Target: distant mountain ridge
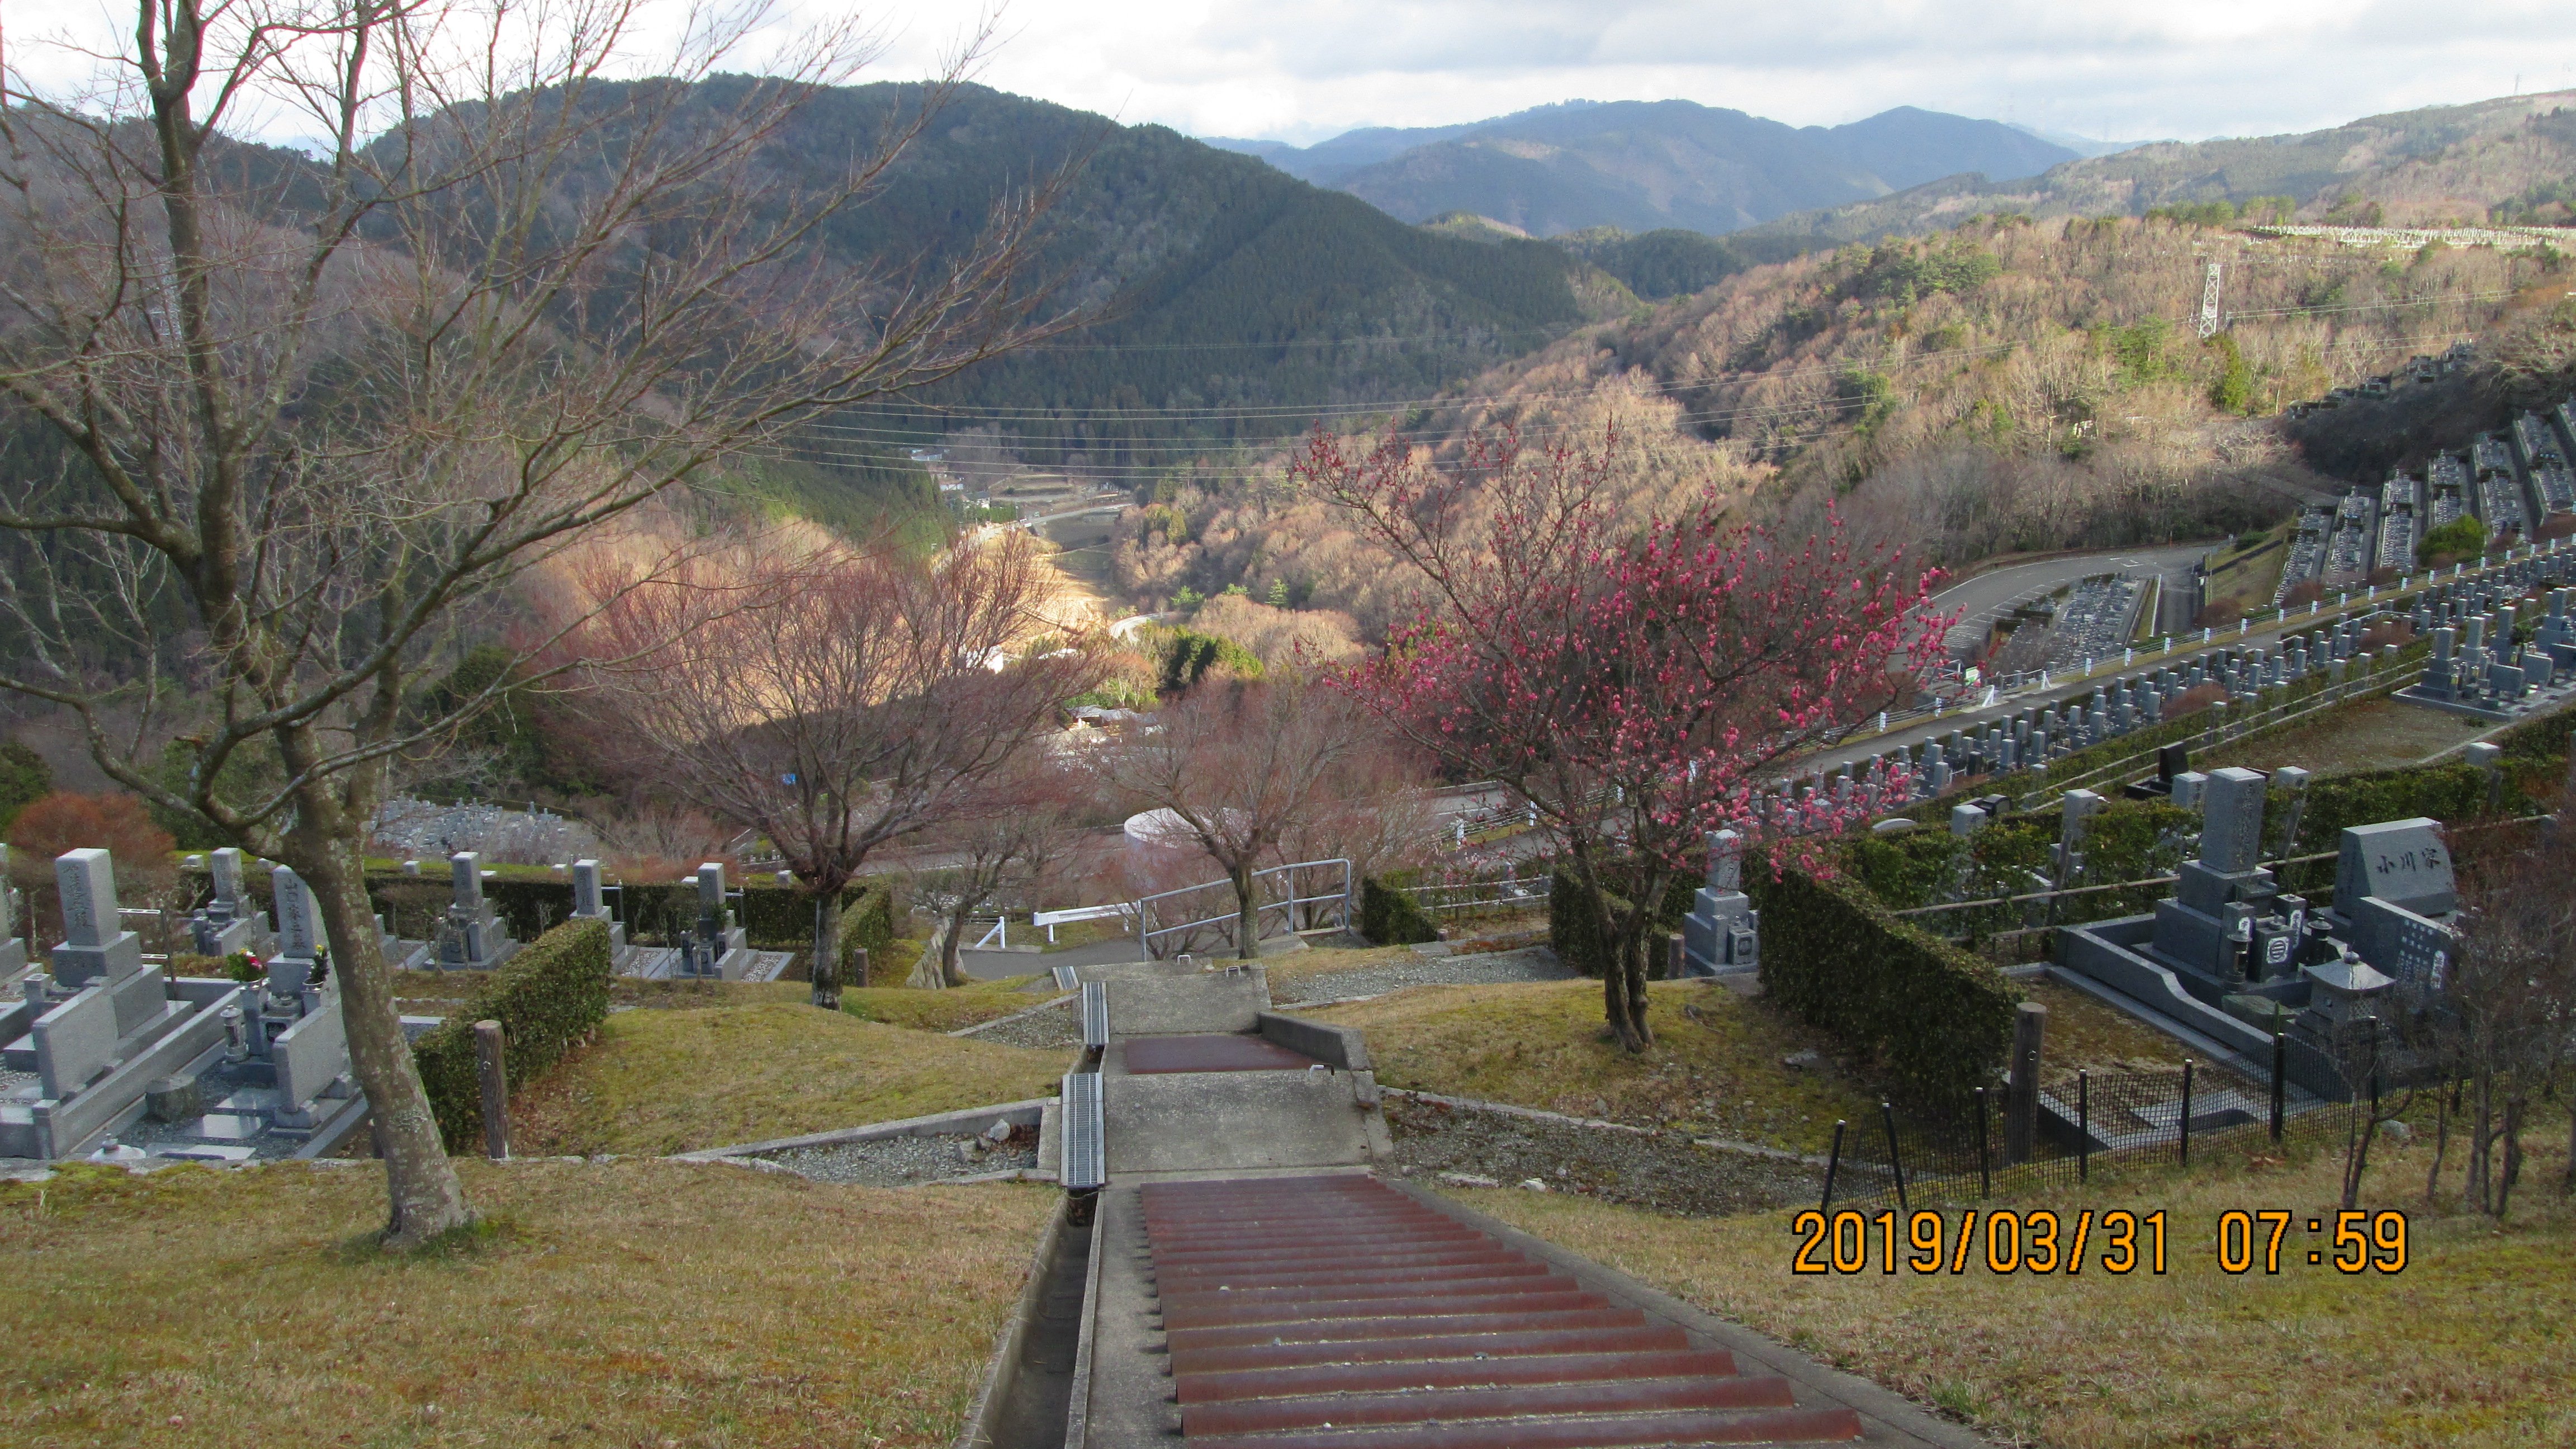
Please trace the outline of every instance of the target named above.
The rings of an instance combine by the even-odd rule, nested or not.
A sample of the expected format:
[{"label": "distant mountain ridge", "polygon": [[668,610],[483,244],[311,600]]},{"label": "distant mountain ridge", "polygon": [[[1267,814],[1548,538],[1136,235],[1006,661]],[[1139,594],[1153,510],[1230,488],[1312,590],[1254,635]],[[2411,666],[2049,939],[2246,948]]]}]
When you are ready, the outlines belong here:
[{"label": "distant mountain ridge", "polygon": [[1352,193],[1403,221],[1422,222],[1457,210],[1483,215],[1543,238],[1610,225],[1636,233],[1676,227],[1715,234],[1738,230],[1790,212],[1865,200],[1966,171],[2016,179],[2077,158],[2079,153],[2004,124],[1902,106],[1845,126],[1798,128],[1738,111],[1673,101],[1567,102],[1464,125],[1421,128],[1363,128],[1302,149],[1271,142],[1211,139],[1209,144],[1252,154],[1295,176]]},{"label": "distant mountain ridge", "polygon": [[2299,219],[2377,225],[2432,225],[2515,219],[2499,213],[2548,209],[2576,175],[2576,91],[2562,91],[2370,116],[2310,133],[2147,144],[2066,162],[2027,180],[1949,175],[1897,193],[1773,218],[1752,229],[1752,236],[1830,243],[1924,234],[1981,214],[2140,215],[2157,208],[2287,197]]}]

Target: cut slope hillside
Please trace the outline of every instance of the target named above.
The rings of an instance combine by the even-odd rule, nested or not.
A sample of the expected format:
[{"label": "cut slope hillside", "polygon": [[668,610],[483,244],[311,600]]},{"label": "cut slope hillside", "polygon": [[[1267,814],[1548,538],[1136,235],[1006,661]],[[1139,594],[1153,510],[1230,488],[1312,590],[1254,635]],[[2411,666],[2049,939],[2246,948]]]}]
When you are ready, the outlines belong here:
[{"label": "cut slope hillside", "polygon": [[[2568,283],[2558,260],[2471,247],[2382,256],[2321,241],[2269,240],[2168,220],[1981,221],[1936,238],[1852,247],[1753,269],[1629,320],[1597,325],[1479,378],[1455,400],[1407,417],[1404,432],[1434,449],[1513,427],[1525,445],[1598,447],[1616,430],[1615,480],[1632,514],[1655,513],[1702,486],[1736,500],[1742,517],[1777,519],[1801,533],[1830,498],[1863,535],[1949,567],[2008,552],[2200,539],[2266,524],[2340,484],[2309,470],[2270,413],[2557,304]],[[1122,522],[1115,565],[1122,585],[1148,601],[1242,584],[1260,596],[1277,583],[1300,605],[1349,612],[1367,634],[1404,609],[1402,578],[1321,505],[1282,495],[1258,477],[1199,473]],[[2205,344],[2194,331],[2207,261],[2224,264],[2229,328]]]}]

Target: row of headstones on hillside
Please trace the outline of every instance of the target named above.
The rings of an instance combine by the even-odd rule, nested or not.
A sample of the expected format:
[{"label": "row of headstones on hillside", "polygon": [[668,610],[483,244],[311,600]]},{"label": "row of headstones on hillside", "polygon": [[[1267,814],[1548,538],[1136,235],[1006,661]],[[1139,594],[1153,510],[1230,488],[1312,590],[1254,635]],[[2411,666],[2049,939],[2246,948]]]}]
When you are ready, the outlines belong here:
[{"label": "row of headstones on hillside", "polygon": [[[209,898],[187,921],[191,944],[208,956],[252,958],[261,968],[254,981],[170,976],[165,959],[146,960],[140,934],[125,927],[109,852],[86,848],[65,853],[54,863],[65,934],[33,971],[6,892],[0,890],[0,1065],[33,1079],[0,1091],[0,1156],[52,1160],[78,1155],[232,1161],[282,1154],[346,1128],[364,1109],[350,1077],[346,1030],[319,902],[290,867],[273,866],[267,910],[246,890],[246,858],[233,848],[208,853]],[[388,965],[488,971],[519,950],[486,895],[480,858],[468,851],[451,859],[452,897],[434,943],[399,941],[380,915],[374,932]],[[725,900],[724,867],[711,861],[696,874],[700,913],[667,974],[738,980],[753,954]],[[606,905],[597,861],[584,860],[573,867],[574,917],[603,921],[620,958],[634,956]]]},{"label": "row of headstones on hillside", "polygon": [[[264,973],[256,980],[170,977],[164,962],[145,960],[139,934],[124,927],[111,856],[103,849],[77,849],[58,857],[54,866],[65,931],[42,969],[22,971],[0,1013],[0,1064],[34,1079],[0,1094],[0,1156],[50,1160],[85,1155],[114,1159],[152,1155],[223,1162],[277,1154],[346,1126],[364,1112],[352,1080],[337,981],[327,973],[318,905],[300,878],[282,866],[272,872],[274,924],[241,893],[238,852],[227,857],[218,936],[240,950],[267,949]],[[117,1134],[140,1135],[149,1148]]]},{"label": "row of headstones on hillside", "polygon": [[2544,697],[2564,692],[2576,677],[2576,589],[2553,588],[2527,644],[2517,638],[2519,622],[2517,603],[2490,597],[2444,601],[2439,608],[2417,607],[2432,640],[2432,653],[2420,682],[2399,692],[2402,698],[2484,718],[2503,719],[2531,708]]},{"label": "row of headstones on hillside", "polygon": [[2324,906],[2283,890],[2267,859],[2267,810],[2283,797],[2293,814],[2284,834],[2295,836],[2305,774],[2228,768],[2207,773],[2192,792],[2203,817],[2194,858],[2180,866],[2175,891],[2145,915],[2089,922],[2060,930],[2059,959],[2161,1016],[2229,1047],[2259,1071],[2267,1073],[2277,1031],[2290,1080],[2319,1096],[2347,1100],[2366,1084],[2356,1076],[2371,1071],[2398,1082],[2420,1064],[2410,1027],[2445,1009],[2443,993],[2460,944],[2453,916],[2458,904],[2448,844],[2438,821],[2418,817],[2345,828],[2339,835],[2334,893]]}]

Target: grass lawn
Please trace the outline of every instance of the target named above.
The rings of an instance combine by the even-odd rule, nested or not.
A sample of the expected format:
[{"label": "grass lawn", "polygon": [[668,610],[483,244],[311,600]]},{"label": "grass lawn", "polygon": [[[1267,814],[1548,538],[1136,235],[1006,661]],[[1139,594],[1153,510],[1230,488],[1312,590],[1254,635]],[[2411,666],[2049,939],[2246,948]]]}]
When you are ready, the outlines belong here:
[{"label": "grass lawn", "polygon": [[782,1001],[718,1009],[627,1011],[609,1016],[594,1044],[570,1054],[546,1079],[519,1092],[512,1103],[514,1148],[533,1154],[663,1154],[794,1135],[1051,1094],[1068,1064],[1065,1054],[945,1037]]},{"label": "grass lawn", "polygon": [[[1319,1018],[1363,1029],[1379,1080],[1390,1085],[1704,1133],[1807,1151],[1823,1151],[1836,1118],[1863,1119],[1877,1099],[1833,1063],[1833,1043],[1762,1002],[1700,983],[1652,983],[1648,1019],[1658,1043],[1648,1054],[1632,1057],[1606,1036],[1599,982],[1570,981],[1482,986],[1428,986],[1315,1012]],[[1818,1069],[1787,1068],[1782,1058],[1813,1047],[1827,1059]]]},{"label": "grass lawn", "polygon": [[2287,541],[2296,524],[2295,519],[2259,534],[2245,534],[2238,541],[2238,546],[2212,555],[2202,592],[2204,617],[2222,620],[2218,627],[2232,628],[2236,618],[2270,607],[2288,558]]},{"label": "grass lawn", "polygon": [[2495,724],[2398,700],[2383,698],[2353,703],[2294,729],[2192,756],[2192,768],[2205,771],[2231,765],[2267,769],[2293,764],[2325,775],[2409,766],[2496,728]]},{"label": "grass lawn", "polygon": [[[2408,1212],[2410,1256],[2402,1273],[2350,1276],[2306,1262],[2305,1218],[2340,1206],[2340,1148],[2280,1161],[2235,1151],[2181,1170],[2137,1169],[2082,1193],[1999,1206],[2053,1208],[2071,1223],[2078,1208],[2170,1211],[2166,1275],[2103,1273],[2098,1235],[2081,1276],[1995,1275],[1975,1252],[1964,1274],[1865,1271],[1851,1276],[1793,1276],[1788,1213],[1714,1220],[1670,1218],[1579,1197],[1491,1191],[1460,1194],[1474,1206],[1971,1422],[1998,1441],[2086,1449],[2179,1445],[2216,1449],[2527,1446],[2576,1442],[2576,1337],[2566,1325],[2576,1213],[2555,1187],[2566,1164],[2566,1121],[2560,1116],[2526,1135],[2529,1158],[2506,1225],[2473,1214],[2423,1212],[2430,1137],[2419,1125],[2416,1146],[2377,1148],[2363,1206]],[[2298,1213],[2278,1276],[2222,1272],[2213,1249],[2219,1213],[2277,1207]],[[2443,1203],[2456,1191],[2463,1153],[2455,1140]]]},{"label": "grass lawn", "polygon": [[471,1198],[500,1230],[444,1258],[389,1260],[363,1245],[384,1218],[383,1178],[373,1164],[228,1172],[186,1166],[131,1178],[121,1170],[73,1169],[41,1184],[0,1183],[0,1254],[19,1266],[0,1278],[0,1320],[22,1325],[0,1368],[0,1441],[30,1446],[173,1445],[945,1446],[961,1423],[1055,1195],[1014,1185],[881,1191],[716,1166],[651,1162],[491,1164],[460,1162]]},{"label": "grass lawn", "polygon": [[[952,1031],[1039,1005],[1052,996],[1021,990],[1035,977],[1023,976],[930,992],[897,986],[844,987],[841,1010],[860,1019],[931,1032]],[[643,980],[617,976],[610,986],[612,1005],[675,1010],[808,1003],[812,988],[804,982],[747,983],[685,980]],[[396,972],[396,993],[406,1008],[437,1015],[467,999],[488,973]]]}]

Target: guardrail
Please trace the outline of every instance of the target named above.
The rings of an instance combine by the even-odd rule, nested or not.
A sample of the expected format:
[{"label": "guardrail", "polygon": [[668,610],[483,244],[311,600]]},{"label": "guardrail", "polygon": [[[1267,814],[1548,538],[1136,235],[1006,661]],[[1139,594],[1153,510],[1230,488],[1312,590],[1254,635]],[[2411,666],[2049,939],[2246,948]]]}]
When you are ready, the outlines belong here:
[{"label": "guardrail", "polygon": [[[1264,937],[1275,924],[1292,934],[1328,929],[1350,929],[1353,918],[1354,875],[1348,858],[1294,863],[1256,871],[1251,879],[1257,898],[1254,929]],[[1219,945],[1240,955],[1242,944],[1236,941],[1240,917],[1232,881],[1220,880],[1144,897],[1133,903],[1146,955],[1154,960]],[[1306,872],[1309,883],[1319,878],[1327,888],[1300,895],[1299,872]],[[1158,923],[1175,914],[1185,918],[1169,925]]]}]

